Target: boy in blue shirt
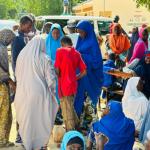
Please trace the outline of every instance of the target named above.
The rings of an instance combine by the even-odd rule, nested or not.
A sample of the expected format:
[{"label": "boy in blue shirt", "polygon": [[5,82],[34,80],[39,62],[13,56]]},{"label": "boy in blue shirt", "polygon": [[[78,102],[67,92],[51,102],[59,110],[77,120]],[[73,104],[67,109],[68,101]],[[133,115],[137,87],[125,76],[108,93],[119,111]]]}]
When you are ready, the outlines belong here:
[{"label": "boy in blue shirt", "polygon": [[22,49],[26,46],[26,41],[24,37],[24,33],[29,33],[32,27],[33,21],[29,16],[25,15],[26,16],[22,16],[20,20],[20,25],[18,29],[18,36],[16,36],[16,37],[12,43],[11,48],[12,64],[13,72],[15,76],[15,70],[16,66],[17,58]]}]

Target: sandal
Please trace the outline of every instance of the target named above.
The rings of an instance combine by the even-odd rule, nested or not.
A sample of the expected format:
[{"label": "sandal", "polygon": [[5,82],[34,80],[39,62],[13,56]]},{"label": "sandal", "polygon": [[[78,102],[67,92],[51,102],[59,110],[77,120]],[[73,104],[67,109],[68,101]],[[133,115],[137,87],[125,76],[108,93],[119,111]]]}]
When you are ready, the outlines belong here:
[{"label": "sandal", "polygon": [[48,142],[43,146],[42,146],[40,150],[44,150],[47,149]]}]

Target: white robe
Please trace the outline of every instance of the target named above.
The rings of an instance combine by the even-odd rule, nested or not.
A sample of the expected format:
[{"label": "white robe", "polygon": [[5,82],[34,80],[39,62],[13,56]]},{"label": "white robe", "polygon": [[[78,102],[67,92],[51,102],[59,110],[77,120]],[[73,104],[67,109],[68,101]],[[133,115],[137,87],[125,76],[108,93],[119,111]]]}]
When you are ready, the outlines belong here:
[{"label": "white robe", "polygon": [[45,39],[41,36],[35,36],[31,41],[20,53],[17,60],[16,71],[17,87],[14,104],[15,104],[16,114],[17,120],[19,124],[19,129],[22,140],[26,150],[29,150],[41,148],[49,139],[53,128],[58,107],[57,101],[54,95],[54,89],[56,85],[55,80],[55,75],[50,58],[42,52],[45,47]]},{"label": "white robe", "polygon": [[77,43],[79,35],[80,34],[74,33],[67,35],[68,36],[71,38],[73,45],[74,48],[76,48]]},{"label": "white robe", "polygon": [[144,120],[145,115],[147,110],[148,104],[148,100],[143,93],[138,91],[137,89],[137,85],[140,79],[139,77],[133,77],[129,79],[127,84],[123,99],[122,98],[123,111],[126,117],[131,118],[133,120],[134,120],[135,127],[137,131],[140,131],[142,124]]}]

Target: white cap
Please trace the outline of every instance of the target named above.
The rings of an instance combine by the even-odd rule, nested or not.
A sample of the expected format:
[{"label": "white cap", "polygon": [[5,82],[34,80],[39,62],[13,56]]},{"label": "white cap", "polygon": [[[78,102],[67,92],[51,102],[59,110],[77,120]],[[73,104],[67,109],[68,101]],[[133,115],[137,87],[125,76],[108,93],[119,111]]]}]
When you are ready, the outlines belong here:
[{"label": "white cap", "polygon": [[147,137],[150,141],[150,129],[147,134]]},{"label": "white cap", "polygon": [[70,20],[68,21],[67,22],[67,26],[70,28],[76,27],[76,21],[74,20]]}]

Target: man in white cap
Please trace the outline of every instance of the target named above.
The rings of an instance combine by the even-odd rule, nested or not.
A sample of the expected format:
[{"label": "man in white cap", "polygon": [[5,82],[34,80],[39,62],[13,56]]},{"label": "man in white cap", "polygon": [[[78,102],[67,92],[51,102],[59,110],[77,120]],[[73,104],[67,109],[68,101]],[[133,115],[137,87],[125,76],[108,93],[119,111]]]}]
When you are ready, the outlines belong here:
[{"label": "man in white cap", "polygon": [[148,131],[147,136],[147,138],[145,142],[145,146],[146,150],[150,150],[150,131]]},{"label": "man in white cap", "polygon": [[75,20],[72,20],[67,22],[67,27],[70,34],[68,35],[71,39],[73,43],[73,47],[77,48],[76,47],[76,46],[78,38],[79,35],[75,32],[76,30],[76,24]]}]

